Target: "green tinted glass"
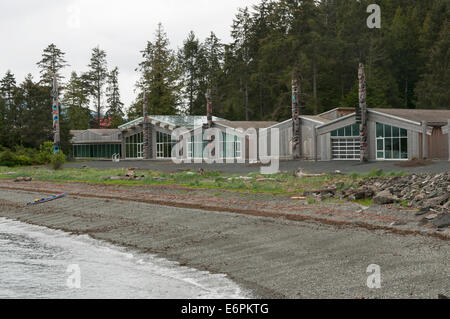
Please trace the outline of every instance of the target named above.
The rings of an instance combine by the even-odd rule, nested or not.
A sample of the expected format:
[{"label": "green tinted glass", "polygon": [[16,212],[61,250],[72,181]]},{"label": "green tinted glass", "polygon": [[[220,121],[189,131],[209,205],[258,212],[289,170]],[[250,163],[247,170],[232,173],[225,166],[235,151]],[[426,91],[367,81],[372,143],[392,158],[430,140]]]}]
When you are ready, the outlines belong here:
[{"label": "green tinted glass", "polygon": [[377,123],[376,124],[376,136],[379,137],[383,137],[384,135],[384,131],[383,124]]},{"label": "green tinted glass", "polygon": [[388,125],[385,125],[384,128],[384,136],[387,137],[391,137],[392,135],[392,127]]}]

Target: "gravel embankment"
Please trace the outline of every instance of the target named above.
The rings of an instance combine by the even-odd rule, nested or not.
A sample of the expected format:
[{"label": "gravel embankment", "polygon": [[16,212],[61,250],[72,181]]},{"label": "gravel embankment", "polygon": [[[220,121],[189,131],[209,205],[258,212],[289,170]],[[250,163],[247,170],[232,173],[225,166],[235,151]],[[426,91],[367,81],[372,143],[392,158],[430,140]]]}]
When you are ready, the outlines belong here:
[{"label": "gravel embankment", "polygon": [[0,182],[0,189],[14,190],[35,191],[52,194],[66,192],[75,196],[109,199],[130,200],[152,204],[216,211],[224,211],[248,215],[281,218],[297,221],[310,221],[343,227],[357,227],[372,230],[383,230],[403,234],[418,234],[450,240],[450,227],[436,228],[429,222],[424,222],[428,215],[419,214],[417,209],[406,208],[399,205],[374,205],[370,207],[363,207],[358,204],[344,200],[335,200],[318,202],[313,204],[308,204],[308,200],[292,199],[292,195],[277,195],[261,193],[247,193],[214,189],[194,189],[171,185],[138,185],[134,186],[100,184],[78,183],[29,182],[16,182],[4,180]]},{"label": "gravel embankment", "polygon": [[[94,238],[156,254],[192,267],[217,273],[225,273],[245,287],[252,289],[260,297],[313,298],[436,298],[439,294],[450,295],[449,276],[450,249],[448,241],[421,236],[401,235],[380,231],[373,231],[360,228],[339,228],[314,222],[303,222],[279,218],[163,206],[123,199],[102,199],[69,195],[64,198],[33,207],[26,207],[25,203],[47,194],[41,193],[0,189],[0,216],[79,234],[88,234]],[[366,269],[371,263],[381,266],[382,289],[369,289],[366,285],[367,276]]]}]

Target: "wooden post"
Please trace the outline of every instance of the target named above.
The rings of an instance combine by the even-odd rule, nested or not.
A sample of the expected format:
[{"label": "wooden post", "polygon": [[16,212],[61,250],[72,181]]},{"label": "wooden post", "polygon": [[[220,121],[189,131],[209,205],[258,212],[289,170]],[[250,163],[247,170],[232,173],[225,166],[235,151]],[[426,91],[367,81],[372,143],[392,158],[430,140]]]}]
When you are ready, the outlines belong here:
[{"label": "wooden post", "polygon": [[[211,91],[209,88],[205,94],[206,102],[206,107],[207,125],[207,129],[212,128],[213,124],[212,117],[212,111]],[[212,149],[211,150],[211,155],[213,155],[214,156],[216,151],[214,147],[214,143],[213,143],[216,137],[214,135],[208,137],[208,143],[207,147]]]},{"label": "wooden post", "polygon": [[211,91],[209,88],[205,94],[206,100],[207,101],[206,108],[207,122],[208,128],[211,128],[212,126],[212,108],[211,95]]},{"label": "wooden post", "polygon": [[299,99],[301,92],[297,77],[298,73],[297,68],[292,75],[292,120],[293,130],[292,145],[292,149],[293,159],[299,159],[301,156],[301,140],[300,115],[300,104]]},{"label": "wooden post", "polygon": [[366,92],[366,82],[364,70],[364,67],[362,63],[360,63],[358,72],[359,88],[359,110],[361,114],[360,133],[360,162],[362,163],[368,161],[368,140],[367,119],[367,115]]},{"label": "wooden post", "polygon": [[317,161],[317,130],[315,124],[312,129],[313,132],[312,133],[313,151],[314,162],[315,161]]},{"label": "wooden post", "polygon": [[144,159],[150,159],[151,157],[151,148],[150,144],[153,142],[150,139],[148,117],[148,99],[145,91],[144,90],[143,95],[143,115],[144,119],[143,128],[143,151]]},{"label": "wooden post", "polygon": [[53,149],[53,153],[55,154],[60,152],[60,121],[59,102],[58,91],[57,78],[55,74],[53,79],[52,100],[52,108],[53,128],[54,138]]},{"label": "wooden post", "polygon": [[427,159],[428,157],[428,145],[427,126],[427,121],[422,121],[422,159]]},{"label": "wooden post", "polygon": [[448,121],[447,127],[448,143],[448,161],[450,161],[450,118]]},{"label": "wooden post", "polygon": [[123,131],[121,135],[122,136],[121,141],[121,159],[126,159],[126,139],[125,134]]}]

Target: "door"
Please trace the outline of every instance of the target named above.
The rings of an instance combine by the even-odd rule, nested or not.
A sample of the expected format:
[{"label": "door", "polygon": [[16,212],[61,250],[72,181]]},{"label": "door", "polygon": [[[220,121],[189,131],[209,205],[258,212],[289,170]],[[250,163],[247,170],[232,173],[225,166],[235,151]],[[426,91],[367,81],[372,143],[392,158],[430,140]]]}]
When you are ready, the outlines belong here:
[{"label": "door", "polygon": [[335,138],[333,136],[332,140],[332,158],[335,160],[356,160],[360,158],[360,138],[348,138],[344,137],[340,138],[339,137]]},{"label": "door", "polygon": [[384,139],[382,138],[377,138],[377,159],[385,159],[385,146]]},{"label": "door", "polygon": [[138,143],[137,146],[137,158],[143,159],[142,158],[144,157],[143,152],[143,143]]}]

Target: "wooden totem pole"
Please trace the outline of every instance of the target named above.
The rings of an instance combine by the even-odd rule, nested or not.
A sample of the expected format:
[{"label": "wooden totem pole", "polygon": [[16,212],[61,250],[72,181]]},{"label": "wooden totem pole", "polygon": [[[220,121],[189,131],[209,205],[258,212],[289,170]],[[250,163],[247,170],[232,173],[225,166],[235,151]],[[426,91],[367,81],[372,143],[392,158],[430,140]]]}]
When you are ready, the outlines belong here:
[{"label": "wooden totem pole", "polygon": [[296,69],[292,75],[292,123],[293,127],[292,148],[293,159],[299,159],[301,156],[301,140],[300,115],[300,108],[301,110],[300,101],[300,97],[301,91],[298,79],[298,70]]},{"label": "wooden totem pole", "polygon": [[52,108],[53,130],[54,137],[53,148],[53,153],[55,154],[60,152],[60,117],[59,106],[58,87],[56,74],[53,79],[52,100]]},{"label": "wooden totem pole", "polygon": [[150,159],[151,157],[151,153],[152,151],[150,146],[151,142],[150,138],[151,138],[149,130],[148,111],[148,100],[147,96],[146,91],[144,91],[143,96],[143,116],[144,120],[143,125],[143,153],[144,159]]},{"label": "wooden totem pole", "polygon": [[358,72],[359,88],[359,108],[356,113],[357,117],[357,121],[360,125],[360,159],[361,163],[368,161],[368,147],[367,114],[366,91],[366,80],[364,71],[364,67],[362,63],[360,63]]}]

